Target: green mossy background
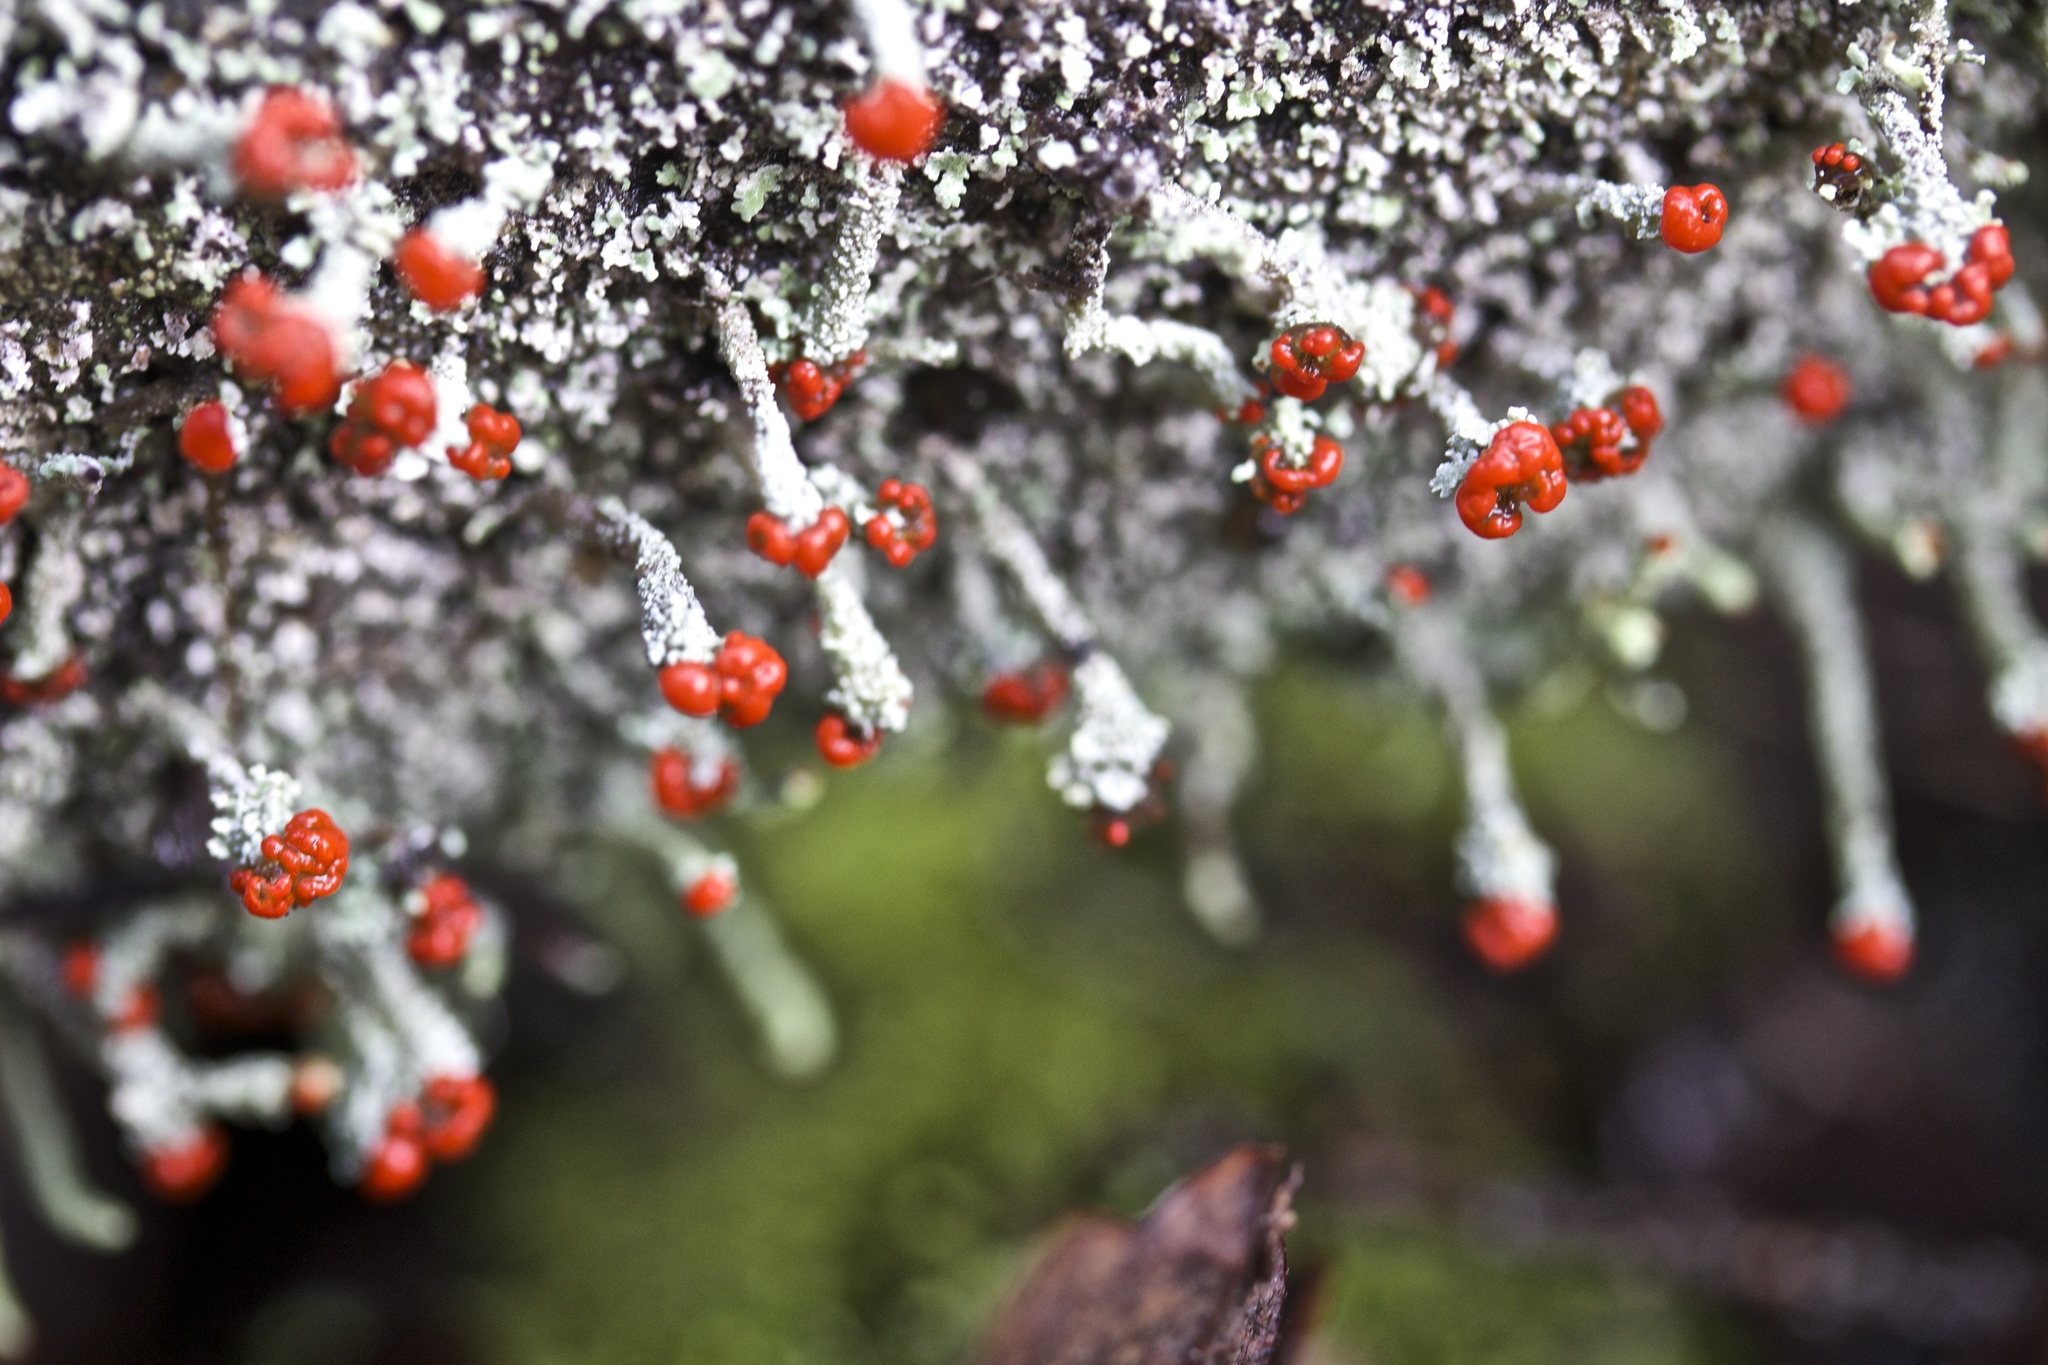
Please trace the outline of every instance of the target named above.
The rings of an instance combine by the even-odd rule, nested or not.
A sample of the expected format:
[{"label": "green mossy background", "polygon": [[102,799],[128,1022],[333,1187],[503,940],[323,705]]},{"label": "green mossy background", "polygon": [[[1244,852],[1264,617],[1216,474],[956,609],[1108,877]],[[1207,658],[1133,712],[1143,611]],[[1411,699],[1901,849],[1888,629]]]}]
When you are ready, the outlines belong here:
[{"label": "green mossy background", "polygon": [[516,1073],[487,1152],[440,1196],[475,1255],[470,1308],[492,1359],[522,1362],[941,1362],[961,1359],[1045,1228],[1076,1207],[1138,1213],[1168,1182],[1244,1139],[1284,1140],[1308,1166],[1294,1260],[1314,1269],[1315,1360],[1400,1365],[1687,1362],[1740,1358],[1741,1329],[1673,1288],[1578,1260],[1497,1254],[1459,1231],[1459,1196],[1495,1180],[1591,1174],[1586,1088],[1734,973],[1792,952],[1797,916],[1745,837],[1733,780],[1691,727],[1656,735],[1628,722],[1591,678],[1554,679],[1513,721],[1514,756],[1533,818],[1565,860],[1566,930],[1551,960],[1507,982],[1485,976],[1458,945],[1450,850],[1457,817],[1456,773],[1430,715],[1332,665],[1297,663],[1257,695],[1265,755],[1240,819],[1244,852],[1272,916],[1267,934],[1246,953],[1213,946],[1179,904],[1172,828],[1117,854],[1095,848],[1043,786],[1043,738],[978,724],[833,780],[825,802],[772,830],[732,830],[752,880],[830,992],[842,1030],[839,1062],[808,1085],[773,1080],[724,984],[656,884],[632,867],[593,865],[604,932],[626,948],[632,975],[586,1064]]}]

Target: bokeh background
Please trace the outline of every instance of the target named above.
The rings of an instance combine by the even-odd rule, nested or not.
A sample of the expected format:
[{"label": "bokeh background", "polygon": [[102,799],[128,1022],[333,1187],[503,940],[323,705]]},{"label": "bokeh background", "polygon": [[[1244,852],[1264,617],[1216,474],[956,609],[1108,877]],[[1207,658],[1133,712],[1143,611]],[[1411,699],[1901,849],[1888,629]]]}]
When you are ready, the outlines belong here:
[{"label": "bokeh background", "polygon": [[[1513,979],[1491,977],[1462,948],[1451,872],[1457,776],[1431,713],[1378,681],[1375,654],[1295,656],[1257,689],[1265,758],[1238,827],[1269,925],[1249,951],[1214,946],[1181,907],[1171,824],[1118,853],[1098,848],[1044,786],[1041,738],[938,716],[806,811],[729,817],[751,880],[830,991],[842,1033],[838,1063],[809,1084],[777,1080],[704,946],[650,869],[596,849],[561,873],[587,911],[542,887],[488,886],[519,916],[519,955],[499,1043],[500,1121],[479,1155],[390,1211],[334,1186],[310,1134],[238,1132],[226,1181],[193,1209],[151,1208],[141,1248],[110,1260],[54,1242],[12,1187],[0,1187],[8,1259],[42,1331],[39,1360],[309,1365],[496,1362],[942,1362],[962,1360],[1045,1229],[1077,1207],[1137,1214],[1169,1183],[1245,1139],[1283,1140],[1307,1169],[1293,1251],[1306,1361],[1319,1365],[1776,1361],[2032,1361],[2048,1356],[2039,1274],[2048,1252],[2047,829],[2039,777],[2002,748],[1947,593],[1873,561],[1863,571],[1905,870],[1924,917],[1921,962],[1890,991],[1855,985],[1827,962],[1823,925],[1830,892],[1795,658],[1770,617],[1683,620],[1652,679],[1562,668],[1510,707],[1515,763],[1535,823],[1562,855],[1563,934],[1549,959]],[[97,1178],[146,1206],[87,1075],[67,1078]],[[765,736],[763,771],[806,762],[804,735]]]}]

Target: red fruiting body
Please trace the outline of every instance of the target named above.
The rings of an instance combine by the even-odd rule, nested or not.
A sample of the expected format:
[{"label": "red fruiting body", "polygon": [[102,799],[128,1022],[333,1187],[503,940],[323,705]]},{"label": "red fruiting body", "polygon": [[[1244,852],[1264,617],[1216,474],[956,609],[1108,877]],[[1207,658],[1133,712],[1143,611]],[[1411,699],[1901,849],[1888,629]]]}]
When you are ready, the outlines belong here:
[{"label": "red fruiting body", "polygon": [[134,988],[123,1002],[118,1012],[108,1020],[113,1032],[122,1033],[147,1028],[155,1024],[159,1016],[161,1003],[160,996],[155,986],[145,983]]},{"label": "red fruiting body", "polygon": [[1408,289],[1416,304],[1412,332],[1418,342],[1435,353],[1437,369],[1447,369],[1456,359],[1460,349],[1450,335],[1455,311],[1448,297],[1435,286],[1420,287],[1409,284]]},{"label": "red fruiting body", "polygon": [[420,1141],[432,1159],[446,1163],[460,1161],[472,1153],[495,1115],[495,1089],[486,1076],[439,1076],[428,1081],[423,1092]]},{"label": "red fruiting body", "polygon": [[1827,201],[1837,208],[1846,209],[1856,206],[1866,186],[1864,178],[1865,162],[1858,154],[1848,151],[1844,144],[1838,142],[1815,149],[1812,155],[1815,176],[1814,187],[1817,192],[1824,188],[1831,188],[1834,195]]},{"label": "red fruiting body", "polygon": [[229,412],[221,402],[210,400],[199,404],[186,413],[178,432],[178,449],[184,458],[203,473],[217,476],[232,468],[239,457],[232,434]]},{"label": "red fruiting body", "polygon": [[1396,565],[1387,572],[1386,585],[1390,596],[1404,605],[1415,606],[1427,601],[1433,592],[1429,578],[1420,570],[1410,565]]},{"label": "red fruiting body", "polygon": [[435,312],[451,312],[477,297],[484,285],[484,272],[479,265],[447,247],[426,226],[417,226],[406,233],[395,248],[392,260],[396,272],[411,294]]},{"label": "red fruiting body", "polygon": [[1474,903],[1465,914],[1462,927],[1467,944],[1488,968],[1503,975],[1531,964],[1547,950],[1556,936],[1557,918],[1553,906],[1541,901],[1489,898]]},{"label": "red fruiting body", "polygon": [[206,1126],[184,1143],[148,1151],[143,1157],[141,1171],[145,1183],[156,1196],[169,1202],[184,1203],[196,1200],[217,1182],[225,1167],[228,1153],[227,1137],[218,1127]]},{"label": "red fruiting body", "polygon": [[1128,845],[1136,832],[1163,819],[1168,812],[1163,789],[1174,779],[1174,766],[1169,760],[1161,759],[1155,763],[1148,777],[1146,794],[1133,807],[1120,811],[1101,806],[1093,807],[1088,815],[1089,834],[1099,843],[1111,849],[1120,849]]},{"label": "red fruiting body", "polygon": [[737,880],[728,871],[713,870],[704,873],[691,882],[679,898],[685,910],[693,917],[703,919],[715,917],[730,906],[738,892]]},{"label": "red fruiting body", "polygon": [[1512,536],[1522,525],[1522,503],[1537,513],[1549,512],[1561,502],[1567,489],[1562,456],[1549,431],[1534,422],[1516,421],[1496,432],[1487,449],[1468,470],[1456,494],[1457,511],[1468,528],[1483,538],[1496,539]]},{"label": "red fruiting body", "polygon": [[772,367],[770,373],[797,416],[806,421],[815,421],[834,406],[847,385],[866,361],[865,350],[855,352],[843,361],[822,365],[810,359],[800,358],[787,364]]},{"label": "red fruiting body", "polygon": [[1972,360],[1973,367],[1979,369],[1991,369],[1997,367],[2010,357],[2015,347],[2011,335],[2001,332],[1996,334],[1979,349]]},{"label": "red fruiting body", "polygon": [[262,198],[280,198],[299,188],[333,191],[344,188],[355,180],[356,166],[354,152],[342,137],[338,115],[325,100],[293,87],[273,87],[267,92],[233,150],[230,165],[245,191]]},{"label": "red fruiting body", "polygon": [[1966,251],[1966,260],[1984,266],[1993,289],[2001,288],[2011,279],[2015,266],[2010,247],[2009,233],[2001,224],[1990,224],[1978,229],[1972,236]]},{"label": "red fruiting body", "polygon": [[1329,486],[1341,472],[1344,461],[1343,448],[1330,437],[1319,435],[1314,438],[1307,462],[1299,467],[1288,463],[1279,444],[1262,435],[1253,441],[1257,470],[1250,485],[1253,495],[1282,515],[1290,515],[1304,506],[1307,492]]},{"label": "red fruiting body", "polygon": [[1276,337],[1269,348],[1270,382],[1276,391],[1298,399],[1313,400],[1322,396],[1329,382],[1345,382],[1355,376],[1364,356],[1364,346],[1342,329],[1326,323],[1312,323],[1294,327]]},{"label": "red fruiting body", "polygon": [[11,591],[5,583],[0,583],[0,623],[4,623],[11,613],[12,603]]},{"label": "red fruiting body", "polygon": [[764,641],[735,630],[727,635],[713,666],[718,679],[720,718],[735,728],[749,728],[767,718],[775,698],[787,682],[787,666],[781,655]]},{"label": "red fruiting body", "polygon": [[472,441],[466,448],[448,447],[449,464],[478,481],[502,479],[511,472],[510,455],[522,439],[522,430],[516,418],[484,404],[476,404],[464,418]]},{"label": "red fruiting body", "polygon": [[[411,1105],[401,1105],[395,1109],[386,1134],[371,1156],[362,1173],[360,1190],[366,1198],[378,1203],[393,1203],[410,1196],[424,1181],[429,1171],[429,1158],[418,1134],[419,1118]],[[412,1110],[411,1121],[401,1127],[400,1110]]]},{"label": "red fruiting body", "polygon": [[75,997],[86,998],[94,991],[98,978],[100,955],[97,946],[88,940],[70,945],[62,958],[61,973],[66,990]]},{"label": "red fruiting body", "polygon": [[340,888],[348,867],[349,840],[326,813],[316,808],[295,813],[282,833],[266,836],[261,845],[262,856],[280,869],[270,878],[252,868],[237,869],[230,882],[250,913],[263,918],[279,918],[293,908],[333,894]]},{"label": "red fruiting body", "polygon": [[71,694],[86,682],[87,672],[82,660],[73,654],[49,674],[40,679],[26,680],[10,675],[0,678],[0,699],[13,706],[22,707],[56,702]]},{"label": "red fruiting body", "polygon": [[1900,979],[1911,966],[1915,949],[1911,936],[1896,929],[1877,924],[1866,924],[1851,930],[1835,929],[1832,935],[1836,957],[1848,971],[1872,982],[1886,984]]},{"label": "red fruiting body", "polygon": [[1804,421],[1817,425],[1833,421],[1846,407],[1852,395],[1852,383],[1847,373],[1825,357],[1812,353],[1801,356],[1784,380],[1780,391],[1784,402]]},{"label": "red fruiting body", "polygon": [[277,409],[289,416],[301,416],[333,405],[339,394],[341,379],[333,339],[325,326],[261,275],[250,271],[230,282],[215,309],[211,324],[215,343],[243,377],[269,385]]},{"label": "red fruiting body", "polygon": [[0,461],[0,525],[7,524],[25,506],[30,496],[31,486],[27,476],[11,465]]},{"label": "red fruiting body", "polygon": [[673,708],[685,714],[702,718],[714,714],[718,709],[721,693],[720,684],[710,665],[688,661],[680,661],[663,667],[658,676],[659,685],[664,697]]},{"label": "red fruiting body", "polygon": [[[1608,408],[1574,410],[1565,421],[1551,428],[1553,438],[1568,457],[1568,478],[1590,482],[1634,473],[1650,455],[1651,439],[1663,429],[1661,411],[1653,393],[1648,388],[1633,385],[1608,400]],[[1587,446],[1585,460],[1577,459],[1577,447],[1582,441]],[[1632,450],[1625,450],[1623,443],[1631,433],[1637,442]]]},{"label": "red fruiting body", "polygon": [[922,485],[892,479],[884,480],[877,491],[877,502],[885,509],[896,509],[900,518],[893,520],[883,512],[869,519],[863,528],[870,546],[882,552],[892,567],[904,568],[921,552],[930,548],[936,541],[937,525],[929,493]]},{"label": "red fruiting body", "polygon": [[1666,246],[1686,254],[1695,254],[1709,249],[1719,243],[1728,218],[1728,203],[1719,188],[1710,183],[1690,187],[1674,186],[1667,190],[1662,203],[1660,234]]},{"label": "red fruiting body", "polygon": [[347,419],[335,429],[328,445],[332,456],[361,476],[374,476],[388,469],[399,448],[420,445],[432,432],[438,419],[434,383],[421,369],[398,360],[372,378],[358,385],[349,407]]},{"label": "red fruiting body", "polygon": [[932,91],[895,78],[883,77],[866,91],[843,107],[846,131],[856,146],[873,157],[902,162],[912,162],[930,150],[944,118],[944,109]]},{"label": "red fruiting body", "polygon": [[849,725],[844,716],[836,712],[830,712],[821,718],[815,729],[815,740],[821,756],[832,766],[842,768],[858,766],[874,756],[880,747],[882,736],[878,730],[864,735]]},{"label": "red fruiting body", "polygon": [[1924,242],[1910,241],[1893,247],[1869,267],[1867,278],[1871,294],[1882,309],[1893,312],[1906,312],[1924,315],[1928,312],[1929,291],[1923,286],[1927,275],[1942,268],[1946,262],[1944,254]]},{"label": "red fruiting body", "polygon": [[755,512],[749,519],[746,529],[747,546],[756,554],[778,566],[794,565],[808,577],[815,578],[824,571],[850,534],[851,521],[841,509],[827,505],[813,523],[803,531],[792,534],[782,520],[765,511]]},{"label": "red fruiting body", "polygon": [[691,757],[670,747],[653,753],[650,763],[650,779],[655,802],[664,813],[678,820],[689,820],[714,813],[724,805],[736,791],[740,780],[740,769],[731,757],[720,758],[714,779],[707,785],[698,785]]},{"label": "red fruiting body", "polygon": [[416,917],[407,941],[408,954],[416,963],[428,968],[442,968],[454,965],[464,957],[483,919],[483,912],[475,902],[465,881],[451,874],[442,873],[434,875],[421,889],[425,905]]},{"label": "red fruiting body", "polygon": [[1070,684],[1068,670],[1056,661],[1037,664],[1028,672],[1006,672],[995,675],[986,683],[981,700],[983,711],[993,722],[1017,724],[1038,724],[1059,708],[1068,696]]}]

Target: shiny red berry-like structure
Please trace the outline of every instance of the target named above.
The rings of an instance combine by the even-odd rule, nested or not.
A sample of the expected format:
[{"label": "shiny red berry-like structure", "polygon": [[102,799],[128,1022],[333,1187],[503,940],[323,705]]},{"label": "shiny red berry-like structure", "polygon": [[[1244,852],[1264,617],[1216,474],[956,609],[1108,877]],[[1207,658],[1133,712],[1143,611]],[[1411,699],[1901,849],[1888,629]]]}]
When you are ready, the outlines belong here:
[{"label": "shiny red berry-like structure", "polygon": [[30,481],[26,475],[12,465],[0,461],[0,525],[4,525],[15,517],[28,502],[31,490]]},{"label": "shiny red berry-like structure", "polygon": [[235,465],[238,455],[230,415],[224,404],[216,400],[210,400],[196,405],[186,413],[179,427],[177,443],[180,454],[194,467],[208,475],[224,474]]},{"label": "shiny red berry-like structure", "polygon": [[483,921],[483,913],[463,878],[442,872],[431,877],[421,889],[421,903],[406,941],[409,958],[424,968],[445,968],[462,961]]},{"label": "shiny red berry-like structure", "polygon": [[[892,567],[902,568],[910,564],[918,553],[930,549],[937,537],[936,517],[928,490],[919,484],[903,482],[893,478],[882,481],[875,500],[885,510],[865,522],[864,533],[868,544],[882,553]],[[894,518],[888,515],[889,509],[897,512]]]},{"label": "shiny red berry-like structure", "polygon": [[1996,290],[2010,279],[2015,269],[2006,228],[1993,223],[1976,230],[1966,248],[1965,263],[1946,281],[1929,284],[1928,279],[1946,266],[1946,255],[1923,241],[1909,241],[1890,248],[1868,270],[1867,281],[1874,300],[1887,311],[1914,314],[1961,327],[1981,322],[1990,315]]},{"label": "shiny red berry-like structure", "polygon": [[1070,692],[1069,669],[1057,662],[1042,662],[1025,671],[1005,672],[992,676],[984,686],[981,703],[984,714],[997,723],[1032,725],[1041,723],[1064,704]]},{"label": "shiny red berry-like structure", "polygon": [[1523,505],[1538,513],[1547,513],[1560,503],[1568,490],[1562,454],[1550,432],[1536,422],[1518,421],[1501,428],[1467,472],[1454,498],[1463,524],[1484,539],[1511,537],[1522,525]]},{"label": "shiny red berry-like structure", "polygon": [[322,809],[303,810],[292,816],[283,832],[266,836],[261,845],[262,857],[277,867],[277,873],[267,876],[255,868],[237,869],[230,884],[241,897],[248,912],[262,918],[279,918],[294,908],[338,892],[346,873],[349,859],[349,838]]},{"label": "shiny red berry-like structure", "polygon": [[1467,909],[1461,927],[1468,946],[1488,969],[1503,975],[1528,966],[1546,953],[1557,933],[1556,909],[1546,902],[1525,899],[1489,898],[1476,902]]},{"label": "shiny red berry-like structure", "polygon": [[449,447],[447,453],[450,465],[478,481],[500,480],[508,476],[512,469],[510,457],[522,438],[522,429],[517,419],[486,404],[477,404],[466,413],[465,422],[471,441],[467,447]]},{"label": "shiny red berry-like structure", "polygon": [[930,89],[898,78],[882,77],[861,95],[842,106],[847,134],[858,148],[876,158],[908,163],[926,154],[933,144],[944,119],[944,107]]},{"label": "shiny red berry-like structure", "polygon": [[1691,187],[1673,186],[1666,191],[1662,204],[1660,223],[1660,236],[1666,245],[1682,253],[1695,254],[1708,250],[1719,242],[1728,219],[1729,209],[1723,192],[1711,183]]},{"label": "shiny red berry-like structure", "polygon": [[1815,425],[1830,423],[1845,410],[1853,394],[1853,383],[1846,371],[1825,357],[1814,353],[1802,355],[1785,377],[1780,390],[1782,399],[1802,421]]},{"label": "shiny red berry-like structure", "polygon": [[301,304],[283,294],[272,281],[251,271],[228,283],[210,321],[215,344],[244,378],[267,386],[280,413],[299,417],[332,406],[338,398],[342,379],[334,341],[327,327]]},{"label": "shiny red berry-like structure", "polygon": [[347,187],[356,177],[356,155],[341,134],[340,121],[331,103],[296,87],[271,87],[231,152],[230,165],[243,190],[255,197],[277,199],[301,188],[332,192]]},{"label": "shiny red berry-like structure", "polygon": [[70,695],[85,684],[88,675],[84,662],[77,655],[72,655],[50,673],[39,679],[22,679],[10,674],[0,677],[0,699],[16,708],[55,703]]},{"label": "shiny red berry-like structure", "polygon": [[1877,984],[1889,984],[1903,977],[1911,967],[1914,955],[1914,946],[1911,935],[1891,927],[1872,923],[1845,930],[1838,927],[1832,933],[1833,948],[1838,961],[1852,974]]},{"label": "shiny red berry-like structure", "polygon": [[713,667],[720,683],[720,718],[735,728],[748,728],[765,720],[788,678],[787,666],[781,655],[763,640],[735,630],[726,636]]},{"label": "shiny red berry-like structure", "polygon": [[746,536],[749,549],[777,566],[796,566],[806,577],[817,578],[845,544],[851,532],[851,520],[841,508],[827,505],[810,526],[793,533],[783,520],[765,511],[755,512],[747,521]]},{"label": "shiny red berry-like structure", "polygon": [[448,247],[425,226],[416,226],[403,236],[394,251],[392,261],[395,272],[412,296],[436,312],[453,312],[479,296],[486,279],[480,265]]},{"label": "shiny red berry-like structure", "polygon": [[434,384],[424,371],[406,362],[396,360],[375,376],[357,385],[347,416],[330,438],[329,453],[360,476],[373,476],[387,471],[399,449],[420,445],[430,436],[438,420]]},{"label": "shiny red berry-like structure", "polygon": [[445,1163],[461,1161],[473,1153],[494,1117],[496,1106],[495,1088],[486,1076],[437,1076],[428,1081],[421,1094],[419,1143],[433,1160]]},{"label": "shiny red berry-like structure", "polygon": [[208,1124],[186,1140],[149,1150],[143,1155],[141,1173],[146,1186],[159,1198],[171,1203],[188,1203],[196,1200],[216,1183],[225,1169],[228,1155],[228,1139],[220,1128]]},{"label": "shiny red berry-like structure", "polygon": [[1664,428],[1661,411],[1653,392],[1643,386],[1632,386],[1611,397],[1604,408],[1579,408],[1549,430],[1565,457],[1567,477],[1574,481],[1594,482],[1635,473],[1650,455],[1652,438]]},{"label": "shiny red berry-like structure", "polygon": [[738,764],[730,757],[720,758],[710,782],[699,783],[692,757],[672,747],[654,752],[650,760],[650,782],[655,803],[666,815],[678,820],[691,820],[712,814],[724,806],[738,790],[741,774]]},{"label": "shiny red berry-like structure", "polygon": [[818,750],[827,763],[837,768],[850,768],[866,762],[878,752],[883,737],[879,730],[863,733],[849,724],[845,717],[837,712],[828,712],[816,725],[814,736]]},{"label": "shiny red berry-like structure", "polygon": [[680,900],[684,910],[694,918],[703,919],[713,918],[730,907],[738,893],[737,879],[728,871],[722,868],[713,868],[696,877],[681,893]]},{"label": "shiny red berry-like structure", "polygon": [[1327,323],[1308,323],[1288,330],[1275,337],[1269,348],[1269,381],[1277,392],[1303,400],[1313,400],[1322,396],[1330,382],[1344,383],[1356,375],[1364,357],[1364,346],[1341,328]]},{"label": "shiny red berry-like structure", "polygon": [[11,591],[5,583],[0,583],[0,623],[4,623],[11,614],[12,606],[12,596]]},{"label": "shiny red berry-like structure", "polygon": [[770,374],[794,413],[803,421],[816,421],[835,405],[847,385],[866,362],[866,352],[861,349],[842,361],[824,364],[804,357],[771,368]]},{"label": "shiny red berry-like structure", "polygon": [[1303,506],[1310,491],[1328,487],[1342,471],[1345,457],[1341,445],[1329,436],[1319,435],[1313,439],[1308,459],[1301,465],[1290,464],[1278,443],[1263,435],[1254,440],[1255,473],[1250,484],[1252,495],[1282,515],[1291,515]]}]

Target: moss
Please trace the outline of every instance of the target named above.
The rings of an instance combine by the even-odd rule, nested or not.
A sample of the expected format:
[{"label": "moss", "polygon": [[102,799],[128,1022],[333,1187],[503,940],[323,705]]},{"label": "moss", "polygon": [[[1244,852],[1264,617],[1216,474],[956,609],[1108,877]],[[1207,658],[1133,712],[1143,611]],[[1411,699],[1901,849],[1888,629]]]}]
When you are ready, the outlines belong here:
[{"label": "moss", "polygon": [[[750,1040],[704,958],[644,946],[634,1084],[544,1074],[516,1084],[478,1187],[498,1262],[483,1279],[484,1311],[507,1359],[607,1362],[934,1361],[958,1358],[1039,1231],[1076,1205],[1136,1212],[1168,1181],[1234,1140],[1273,1136],[1318,1153],[1348,1133],[1385,1135],[1458,1179],[1539,1169],[1551,1159],[1498,1104],[1494,1061],[1451,995],[1369,924],[1282,917],[1259,948],[1237,955],[1210,946],[1178,905],[1167,830],[1123,855],[1095,849],[1044,789],[1039,748],[1005,738],[974,762],[877,765],[835,780],[830,799],[751,860],[755,887],[782,908],[792,942],[824,979],[842,1018],[844,1056],[821,1082],[798,1089],[776,1083],[750,1061]],[[1335,1267],[1332,1332],[1386,1362],[1524,1358],[1485,1353],[1534,1313],[1533,1360],[1577,1340],[1617,1354],[1634,1341],[1648,1360],[1687,1359],[1687,1320],[1656,1295],[1613,1287],[1586,1270],[1487,1268],[1429,1226],[1401,1232],[1331,1220],[1328,1162],[1311,1170],[1306,1253]],[[1318,819],[1317,842],[1378,825],[1434,823],[1455,793],[1387,795],[1442,765],[1427,718],[1298,671],[1277,682],[1268,784],[1280,808],[1260,820]],[[1600,720],[1558,743],[1628,747]],[[644,935],[654,908],[613,905],[609,918]],[[616,897],[659,894],[622,875],[608,884]],[[1452,1312],[1461,1281],[1480,1303]]]}]

